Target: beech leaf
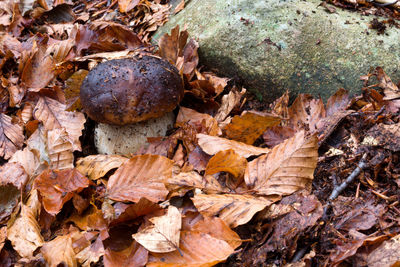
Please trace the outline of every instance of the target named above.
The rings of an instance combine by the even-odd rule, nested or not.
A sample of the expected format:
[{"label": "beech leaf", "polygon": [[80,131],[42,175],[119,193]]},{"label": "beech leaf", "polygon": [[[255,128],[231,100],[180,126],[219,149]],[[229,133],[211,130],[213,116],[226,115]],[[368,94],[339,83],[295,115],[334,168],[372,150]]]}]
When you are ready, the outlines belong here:
[{"label": "beech leaf", "polygon": [[173,206],[169,206],[166,214],[162,216],[156,217],[151,218],[150,221],[154,224],[149,226],[137,233],[132,235],[135,240],[148,250],[152,252],[162,253],[174,251],[179,248],[179,241],[181,228],[182,224],[181,215],[178,209]]},{"label": "beech leaf", "polygon": [[11,123],[11,117],[10,117],[2,113],[0,116],[0,156],[5,159],[9,159],[14,153],[22,147],[24,140],[23,129],[20,125]]},{"label": "beech leaf", "polygon": [[164,201],[169,191],[166,189],[164,184],[172,175],[173,161],[165,157],[157,155],[141,155],[133,157],[128,161],[121,165],[109,179],[107,185],[107,193],[109,198],[118,201],[127,201],[138,202],[143,196],[153,202]]},{"label": "beech leaf", "polygon": [[76,168],[83,174],[87,176],[92,180],[96,180],[102,177],[107,174],[110,170],[120,167],[124,163],[130,159],[117,155],[103,155],[99,154],[97,155],[91,155],[84,158],[79,159],[76,164]]}]

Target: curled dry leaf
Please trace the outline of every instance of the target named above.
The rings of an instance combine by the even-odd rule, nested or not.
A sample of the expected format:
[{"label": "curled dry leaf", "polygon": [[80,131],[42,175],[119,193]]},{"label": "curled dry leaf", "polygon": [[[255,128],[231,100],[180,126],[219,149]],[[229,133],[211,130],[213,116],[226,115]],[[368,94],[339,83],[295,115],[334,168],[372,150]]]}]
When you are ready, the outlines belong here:
[{"label": "curled dry leaf", "polygon": [[88,267],[92,266],[92,263],[97,263],[102,255],[103,257],[105,253],[104,245],[99,235],[96,240],[91,245],[90,243],[83,249],[78,253],[76,254],[76,258],[81,266],[84,267]]},{"label": "curled dry leaf", "polygon": [[395,99],[400,98],[400,91],[396,84],[392,82],[389,76],[385,73],[381,67],[377,67],[376,70],[377,77],[379,81],[379,86],[384,89],[384,93],[385,97],[384,96],[383,100],[391,100]]},{"label": "curled dry leaf", "polygon": [[159,48],[159,52],[158,52],[161,57],[167,60],[172,64],[176,64],[178,57],[182,56],[184,47],[185,47],[189,35],[186,30],[180,32],[179,29],[179,25],[176,26],[176,27],[171,30],[171,35],[166,34],[161,37],[158,43]]},{"label": "curled dry leaf", "polygon": [[105,267],[118,267],[125,266],[140,267],[145,266],[148,260],[148,252],[145,248],[135,241],[133,241],[129,247],[121,251],[115,251],[108,247],[105,252],[104,259],[103,257]]},{"label": "curled dry leaf", "polygon": [[224,188],[220,184],[213,176],[209,175],[202,176],[193,170],[192,172],[182,172],[176,175],[173,175],[172,178],[168,179],[167,183],[169,191],[179,190],[180,194],[184,194],[188,191],[196,188],[200,189],[204,192],[209,193],[215,193],[224,192]]},{"label": "curled dry leaf", "polygon": [[180,108],[176,121],[176,126],[183,126],[184,124],[188,124],[194,127],[197,132],[207,134],[213,136],[221,135],[222,134],[221,130],[218,125],[218,122],[211,116],[207,114],[201,113],[191,109],[183,107]]},{"label": "curled dry leaf", "polygon": [[237,181],[241,181],[244,175],[247,164],[247,160],[243,157],[236,153],[233,149],[228,149],[230,150],[220,151],[211,158],[208,163],[205,171],[205,175],[211,175],[220,172],[227,172],[231,174],[235,177]]},{"label": "curled dry leaf", "polygon": [[325,117],[326,117],[326,113],[324,105],[322,99],[314,99],[311,95],[305,94],[300,94],[295,100],[292,105],[288,110],[289,114],[289,125],[293,128],[297,130],[301,130],[303,129],[307,131],[314,132],[318,129],[318,122]]},{"label": "curled dry leaf", "polygon": [[203,150],[205,152],[210,155],[213,155],[221,151],[232,149],[239,155],[245,158],[262,154],[269,153],[270,149],[265,148],[261,148],[249,145],[244,143],[231,140],[219,137],[202,134],[197,134],[196,136],[198,139],[198,143]]},{"label": "curled dry leaf", "polygon": [[270,105],[270,109],[272,113],[277,115],[283,118],[287,118],[288,116],[289,95],[289,91],[286,91],[281,97],[276,100],[271,104]]},{"label": "curled dry leaf", "polygon": [[205,195],[207,194],[196,194],[192,199],[193,202],[198,211],[205,216],[217,216],[223,220],[232,228],[234,228],[250,221],[254,214],[273,203],[276,199],[247,195],[225,194],[221,195],[215,194]]},{"label": "curled dry leaf", "polygon": [[226,135],[231,139],[242,142],[248,144],[253,144],[258,137],[263,134],[268,127],[277,126],[280,122],[282,118],[275,116],[277,115],[265,114],[260,112],[252,111],[245,111],[239,116],[234,116],[231,122],[225,127]]},{"label": "curled dry leaf", "polygon": [[78,171],[75,169],[68,169],[66,170],[47,170],[41,173],[34,181],[33,187],[39,191],[41,196],[44,209],[50,214],[55,215],[60,211],[64,204],[66,202],[72,198],[74,192],[80,192],[84,188],[88,186],[90,181]]},{"label": "curled dry leaf", "polygon": [[153,202],[164,201],[169,191],[166,189],[164,184],[172,175],[173,161],[165,157],[156,155],[141,155],[133,157],[128,161],[121,165],[109,179],[107,186],[107,193],[109,198],[118,201],[127,201],[138,202],[143,196]]},{"label": "curled dry leaf", "polygon": [[48,131],[59,128],[65,128],[65,130],[68,134],[68,138],[72,144],[73,150],[81,150],[81,147],[79,139],[82,133],[83,127],[84,129],[85,118],[83,114],[78,112],[70,112],[66,111],[66,105],[47,97],[41,97],[35,107],[34,112],[34,117],[41,122],[42,122],[46,130]]},{"label": "curled dry leaf", "polygon": [[26,205],[22,203],[20,213],[12,224],[8,228],[8,239],[10,240],[13,247],[18,253],[22,257],[26,258],[31,259],[33,258],[33,254],[36,249],[44,244],[43,236],[42,238],[41,234],[41,230],[38,221],[37,221],[41,207],[38,197],[37,191],[35,190],[31,192],[31,194]]},{"label": "curled dry leaf", "polygon": [[96,180],[102,177],[107,174],[110,170],[120,167],[124,163],[130,159],[117,155],[103,155],[97,154],[99,155],[94,155],[88,156],[84,158],[81,158],[77,161],[76,166],[77,170],[92,180]]},{"label": "curled dry leaf", "polygon": [[177,250],[179,247],[179,241],[182,222],[181,218],[181,214],[177,208],[173,206],[169,206],[166,214],[162,216],[156,217],[151,218],[150,221],[154,224],[145,228],[139,232],[132,235],[135,240],[144,247],[151,252],[162,253],[171,252]]},{"label": "curled dry leaf", "polygon": [[296,135],[282,143],[274,147],[268,155],[264,155],[250,162],[247,167],[245,177],[246,184],[256,192],[263,195],[287,195],[304,188],[311,183],[318,156],[318,148],[316,135],[307,138],[304,131],[299,131]]},{"label": "curled dry leaf", "polygon": [[9,159],[14,153],[22,147],[24,141],[23,128],[17,124],[13,124],[10,117],[2,113],[0,116],[0,156],[5,159]]}]

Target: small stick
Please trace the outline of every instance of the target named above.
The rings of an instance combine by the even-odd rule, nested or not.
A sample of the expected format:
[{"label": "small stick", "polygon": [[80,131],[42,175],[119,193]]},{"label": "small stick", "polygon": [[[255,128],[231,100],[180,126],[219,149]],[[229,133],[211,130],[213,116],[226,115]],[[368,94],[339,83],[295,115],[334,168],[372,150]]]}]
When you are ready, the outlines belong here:
[{"label": "small stick", "polygon": [[367,167],[368,165],[366,161],[367,154],[363,154],[362,158],[361,159],[358,164],[357,168],[349,175],[343,183],[336,187],[334,189],[328,199],[328,204],[324,207],[322,219],[325,221],[327,218],[327,212],[328,208],[332,205],[332,201],[337,198],[344,189],[359,175],[361,171]]}]

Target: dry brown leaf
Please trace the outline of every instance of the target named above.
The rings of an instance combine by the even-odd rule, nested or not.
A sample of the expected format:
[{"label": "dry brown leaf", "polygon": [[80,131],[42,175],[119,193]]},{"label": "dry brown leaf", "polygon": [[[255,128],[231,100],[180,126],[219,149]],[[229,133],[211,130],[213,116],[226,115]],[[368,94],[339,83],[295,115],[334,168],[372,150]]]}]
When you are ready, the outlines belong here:
[{"label": "dry brown leaf", "polygon": [[377,67],[376,70],[377,77],[379,81],[379,86],[384,89],[384,93],[385,97],[384,96],[383,100],[391,100],[395,99],[400,98],[400,91],[396,84],[392,82],[389,76],[385,73],[381,67]]},{"label": "dry brown leaf", "polygon": [[346,109],[350,102],[350,99],[348,91],[342,88],[340,88],[336,93],[329,97],[327,101],[326,108],[326,115],[327,117],[335,115],[338,112],[342,111]]},{"label": "dry brown leaf", "polygon": [[103,257],[105,253],[105,251],[102,240],[101,241],[100,235],[96,240],[96,241],[91,244],[87,246],[78,253],[76,254],[76,258],[81,266],[84,267],[91,267],[93,263],[97,263],[102,255]]},{"label": "dry brown leaf", "polygon": [[207,194],[196,194],[192,199],[193,202],[198,211],[205,216],[217,216],[223,220],[232,228],[234,228],[250,221],[254,214],[273,203],[276,199],[270,199],[262,197],[258,197],[249,195],[223,194],[220,195],[216,194],[205,195]]},{"label": "dry brown leaf", "polygon": [[252,188],[256,193],[264,195],[287,195],[304,188],[310,185],[317,162],[318,154],[318,148],[316,135],[307,138],[304,131],[299,131],[296,135],[282,143],[274,147],[268,155],[264,155],[250,162],[247,167],[245,177],[245,181],[248,187]]},{"label": "dry brown leaf", "polygon": [[126,13],[130,11],[134,8],[139,4],[140,0],[118,0],[118,4],[120,12],[122,13]]},{"label": "dry brown leaf", "polygon": [[23,70],[21,75],[21,79],[25,86],[30,91],[36,92],[48,85],[48,84],[55,76],[55,63],[53,59],[50,54],[46,54],[46,46],[40,46],[31,56],[28,60],[24,65]]},{"label": "dry brown leaf", "polygon": [[224,192],[224,188],[220,184],[213,176],[209,175],[202,176],[193,170],[192,172],[181,172],[177,175],[173,175],[167,182],[167,186],[170,191],[179,190],[180,195],[184,195],[188,191],[196,188],[200,189],[204,192],[209,193],[215,193]]},{"label": "dry brown leaf", "polygon": [[166,189],[164,184],[172,175],[173,161],[165,157],[156,155],[140,155],[133,157],[128,161],[121,165],[111,177],[109,178],[107,186],[107,193],[109,198],[118,201],[127,201],[138,202],[143,196],[153,202],[164,201],[169,191]]},{"label": "dry brown leaf", "polygon": [[64,204],[66,202],[72,198],[74,192],[78,192],[85,188],[89,185],[90,181],[84,176],[75,169],[69,169],[65,170],[47,170],[41,173],[34,181],[33,188],[38,189],[42,198],[42,202],[43,206],[48,213],[55,215],[60,211]]},{"label": "dry brown leaf", "polygon": [[200,266],[204,267],[213,266],[220,262],[224,261],[234,252],[234,248],[229,243],[225,241],[199,231],[182,231],[180,239],[180,252],[176,251],[168,253],[164,253],[152,254],[146,266],[153,267],[165,267],[169,266],[180,267],[191,267]]},{"label": "dry brown leaf", "polygon": [[66,132],[65,128],[56,128],[47,132],[47,148],[48,154],[50,161],[50,168],[60,170],[66,169],[70,169],[74,167],[74,164],[73,146],[67,132]]},{"label": "dry brown leaf", "polygon": [[211,175],[215,174],[219,172],[227,172],[233,175],[237,179],[235,179],[238,185],[241,182],[244,175],[247,164],[247,160],[243,157],[239,155],[233,150],[229,149],[230,150],[221,151],[217,153],[210,159],[208,163],[205,171],[205,175]]},{"label": "dry brown leaf", "polygon": [[81,109],[80,96],[80,87],[84,79],[88,73],[88,71],[83,69],[80,69],[70,76],[65,82],[65,89],[64,89],[66,101],[66,108],[70,111],[80,110]]},{"label": "dry brown leaf", "polygon": [[90,209],[84,215],[74,214],[67,220],[73,222],[79,229],[87,231],[97,230],[100,231],[107,230],[108,225],[104,218],[102,211],[98,209],[95,205],[91,205]]},{"label": "dry brown leaf", "polygon": [[130,159],[117,155],[103,155],[97,154],[99,155],[94,155],[88,156],[84,158],[81,158],[77,161],[76,166],[77,170],[92,180],[96,180],[103,177],[105,175],[111,170],[120,167],[124,163]]},{"label": "dry brown leaf", "polygon": [[210,155],[213,155],[221,151],[232,149],[239,155],[245,158],[262,154],[269,153],[270,149],[265,148],[261,148],[245,144],[245,143],[235,141],[219,137],[202,134],[197,134],[198,142],[199,146],[203,149],[203,151]]},{"label": "dry brown leaf", "polygon": [[5,159],[9,159],[14,153],[22,147],[24,140],[23,129],[20,125],[12,123],[12,118],[2,113],[0,116],[0,156]]},{"label": "dry brown leaf", "polygon": [[272,113],[283,118],[287,118],[288,117],[288,113],[289,95],[289,91],[286,91],[281,97],[276,100],[271,104],[270,105],[270,109]]},{"label": "dry brown leaf", "polygon": [[371,128],[370,128],[366,134],[363,142],[366,143],[372,144],[376,146],[378,145],[395,152],[400,151],[400,145],[399,141],[400,131],[400,123],[398,123],[387,125],[381,123],[375,125]]},{"label": "dry brown leaf", "polygon": [[234,116],[231,122],[224,128],[226,132],[227,137],[234,140],[242,142],[248,144],[253,144],[255,140],[263,134],[268,127],[276,126],[280,123],[281,119],[274,115],[253,111],[245,111],[239,116]]},{"label": "dry brown leaf", "polygon": [[72,39],[65,39],[67,40],[62,40],[58,41],[58,40],[54,42],[48,46],[46,51],[46,55],[52,55],[52,58],[55,64],[57,64],[61,63],[66,60],[71,59],[75,56],[72,49],[75,45],[75,41]]},{"label": "dry brown leaf", "polygon": [[183,107],[180,108],[176,121],[176,126],[183,126],[184,124],[188,124],[194,127],[198,133],[202,133],[207,134],[213,136],[221,135],[222,133],[221,129],[219,128],[218,123],[213,117],[207,114],[197,112],[195,110]]},{"label": "dry brown leaf", "polygon": [[215,92],[215,93],[217,96],[221,94],[227,85],[231,78],[219,77],[215,74],[211,72],[205,72],[201,74],[204,76],[205,80],[206,79],[211,83],[214,88]]},{"label": "dry brown leaf", "polygon": [[3,185],[11,184],[13,185],[20,190],[24,191],[24,188],[28,180],[28,176],[25,170],[21,164],[14,162],[9,162],[0,167],[0,185],[5,186]]},{"label": "dry brown leaf", "polygon": [[218,111],[215,117],[216,120],[220,123],[224,121],[235,107],[238,106],[242,97],[246,92],[246,89],[243,88],[239,93],[236,88],[235,86],[228,94],[223,96],[221,102],[221,106]]},{"label": "dry brown leaf", "polygon": [[281,126],[277,125],[279,126],[275,126],[268,129],[264,132],[263,137],[265,144],[270,147],[273,147],[281,143],[285,140],[292,137],[296,132],[293,128],[285,126]]},{"label": "dry brown leaf", "polygon": [[109,224],[114,225],[120,224],[127,221],[133,220],[141,216],[156,212],[162,209],[161,208],[158,204],[156,204],[150,201],[145,198],[141,198],[138,202],[134,204],[130,204],[130,205],[119,202],[114,205],[114,207],[116,218]]},{"label": "dry brown leaf", "polygon": [[43,123],[47,131],[59,128],[65,128],[74,150],[80,151],[81,149],[79,138],[81,136],[83,128],[84,128],[85,118],[83,114],[78,112],[70,112],[66,111],[66,105],[47,97],[41,97],[35,107],[34,112],[34,117]]},{"label": "dry brown leaf", "polygon": [[184,47],[185,47],[188,37],[188,32],[184,30],[180,32],[179,29],[179,25],[176,26],[176,27],[171,30],[171,35],[166,34],[161,37],[158,43],[159,48],[159,52],[158,52],[161,57],[167,60],[172,64],[176,64],[178,57],[182,57]]},{"label": "dry brown leaf", "polygon": [[4,226],[0,228],[0,252],[3,249],[5,241],[6,241],[7,235],[7,226]]},{"label": "dry brown leaf", "polygon": [[76,253],[74,252],[73,241],[78,238],[74,235],[79,235],[79,233],[73,233],[68,234],[56,237],[56,238],[44,244],[41,249],[41,252],[48,265],[51,267],[56,267],[61,264],[65,265],[69,267],[77,267]]},{"label": "dry brown leaf", "polygon": [[103,259],[105,267],[118,267],[125,266],[140,267],[145,266],[148,260],[148,251],[142,246],[135,241],[133,241],[129,247],[121,251],[115,251],[109,248],[106,249],[105,254]]},{"label": "dry brown leaf", "polygon": [[132,235],[135,240],[144,247],[151,252],[162,253],[171,252],[177,250],[179,246],[179,241],[182,222],[181,217],[179,210],[175,206],[169,206],[166,214],[162,216],[156,217],[151,218],[150,220],[153,224],[143,229],[137,233]]},{"label": "dry brown leaf", "polygon": [[33,254],[36,249],[44,244],[43,236],[42,238],[41,234],[41,230],[37,220],[38,218],[41,207],[38,197],[37,191],[33,190],[28,200],[26,205],[22,204],[20,213],[13,223],[8,228],[8,238],[11,242],[13,247],[18,253],[22,257],[26,258],[31,259],[33,258]]},{"label": "dry brown leaf", "polygon": [[320,120],[326,117],[325,108],[322,99],[313,99],[312,95],[304,94],[300,94],[293,103],[289,110],[289,125],[293,128],[297,130],[301,130],[303,129],[307,131],[314,132],[318,129],[317,125]]},{"label": "dry brown leaf", "polygon": [[392,267],[399,266],[400,262],[399,263],[400,253],[400,235],[396,235],[390,239],[385,241],[367,256],[367,266],[371,267],[394,266]]},{"label": "dry brown leaf", "polygon": [[48,164],[50,161],[48,154],[47,147],[47,141],[46,139],[44,127],[40,124],[38,127],[27,140],[27,147],[32,151],[36,151],[38,157],[41,164]]}]

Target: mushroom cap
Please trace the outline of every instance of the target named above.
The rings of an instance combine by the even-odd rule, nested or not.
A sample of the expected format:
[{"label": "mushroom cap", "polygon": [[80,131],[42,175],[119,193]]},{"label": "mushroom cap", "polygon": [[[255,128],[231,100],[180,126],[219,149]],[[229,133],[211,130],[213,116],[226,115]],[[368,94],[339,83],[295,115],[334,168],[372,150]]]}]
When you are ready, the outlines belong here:
[{"label": "mushroom cap", "polygon": [[183,97],[184,87],[182,79],[177,69],[168,62],[157,57],[149,56],[143,56],[141,57],[116,59],[100,63],[88,73],[81,86],[80,97],[83,109],[90,118],[98,122],[106,123],[116,125],[124,125],[159,117],[173,110]]}]

